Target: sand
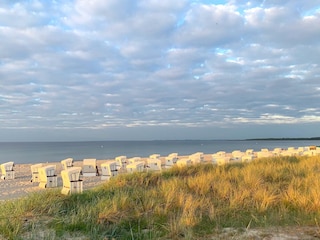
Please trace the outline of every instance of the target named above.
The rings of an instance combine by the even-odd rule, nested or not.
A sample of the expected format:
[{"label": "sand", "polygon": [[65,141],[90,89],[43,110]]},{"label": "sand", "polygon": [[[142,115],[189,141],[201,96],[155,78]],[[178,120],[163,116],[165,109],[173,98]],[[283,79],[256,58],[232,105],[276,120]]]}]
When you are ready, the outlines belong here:
[{"label": "sand", "polygon": [[[26,196],[31,193],[36,192],[45,191],[50,188],[40,188],[38,183],[30,181],[32,176],[31,171],[31,164],[15,164],[14,169],[15,175],[15,179],[11,179],[5,180],[0,179],[0,201],[17,199]],[[83,190],[89,189],[103,183],[106,180],[101,180],[101,176],[90,177],[86,177],[80,176],[83,181]],[[50,163],[44,163],[44,166],[49,165],[56,165],[56,173],[58,177],[58,189],[62,189],[62,179],[60,173],[62,169],[62,166],[60,162],[54,162]],[[82,167],[82,161],[75,161],[74,166]],[[97,160],[98,168],[102,162],[107,160]]]},{"label": "sand", "polygon": [[[31,182],[32,175],[31,172],[31,164],[15,164],[14,169],[15,175],[15,179],[11,179],[5,180],[0,179],[0,201],[11,200],[16,199],[27,196],[29,194],[35,192],[45,191],[50,188],[40,188],[39,183],[35,182]],[[83,181],[83,189],[84,191],[104,183],[107,180],[101,180],[101,176],[87,177],[82,176],[80,177]],[[62,166],[60,162],[53,162],[49,163],[43,163],[44,166],[49,165],[56,165],[56,174],[58,177],[58,186],[57,188],[61,190],[63,185],[61,175]],[[113,159],[108,159],[106,160],[97,160],[97,164],[100,175],[101,175],[101,163],[108,161],[115,160]],[[74,167],[82,167],[83,160],[74,161]],[[204,158],[205,162],[209,162],[211,158],[211,154],[204,154]],[[166,157],[160,157],[163,165]],[[147,158],[141,158],[142,161],[146,162]],[[184,158],[188,156],[179,156],[179,158]]]}]

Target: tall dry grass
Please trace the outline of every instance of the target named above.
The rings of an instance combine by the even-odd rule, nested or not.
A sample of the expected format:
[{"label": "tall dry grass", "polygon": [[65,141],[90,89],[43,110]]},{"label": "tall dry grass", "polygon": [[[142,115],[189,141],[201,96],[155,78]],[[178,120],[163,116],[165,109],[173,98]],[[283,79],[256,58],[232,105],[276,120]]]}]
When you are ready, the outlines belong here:
[{"label": "tall dry grass", "polygon": [[36,238],[39,229],[48,229],[48,239],[63,239],[65,235],[72,236],[81,234],[91,239],[119,238],[124,239],[191,239],[208,234],[225,227],[235,227],[240,228],[291,225],[315,225],[319,222],[320,214],[320,157],[287,157],[263,159],[257,159],[249,163],[240,163],[217,166],[210,164],[202,164],[180,168],[176,167],[159,173],[139,173],[118,176],[93,190],[69,196],[61,196],[57,190],[49,191],[43,194],[35,194],[27,198],[2,204],[0,208],[0,232],[9,239],[18,239],[22,236],[27,239],[25,232],[32,232],[31,236]]}]

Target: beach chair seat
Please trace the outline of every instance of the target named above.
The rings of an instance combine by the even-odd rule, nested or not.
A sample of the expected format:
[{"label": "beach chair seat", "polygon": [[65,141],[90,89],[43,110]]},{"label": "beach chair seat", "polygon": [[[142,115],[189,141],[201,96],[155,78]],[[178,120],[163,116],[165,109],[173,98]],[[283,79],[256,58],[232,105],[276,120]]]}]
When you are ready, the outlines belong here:
[{"label": "beach chair seat", "polygon": [[71,167],[73,167],[73,158],[68,158],[66,159],[65,159],[61,161],[62,167],[63,170],[67,169]]},{"label": "beach chair seat", "polygon": [[39,187],[44,188],[50,188],[57,187],[57,175],[55,174],[56,168],[56,166],[54,165],[47,165],[49,166],[44,166],[39,168],[38,170],[39,172]]},{"label": "beach chair seat", "polygon": [[39,167],[40,169],[43,165],[42,163],[38,163],[38,164],[31,165],[31,171],[32,175],[31,182],[36,182],[36,183],[40,181],[39,178]]},{"label": "beach chair seat", "polygon": [[161,171],[162,169],[161,164],[161,160],[156,158],[149,158],[148,160],[147,158],[147,163],[146,167],[147,171]]},{"label": "beach chair seat", "polygon": [[82,171],[82,175],[85,176],[97,176],[99,175],[98,170],[96,163],[96,159],[84,159],[83,162]]},{"label": "beach chair seat", "polygon": [[102,163],[101,166],[101,180],[109,180],[110,178],[118,175],[117,162],[115,161],[107,161],[109,162]]},{"label": "beach chair seat", "polygon": [[143,172],[144,171],[144,167],[145,163],[141,161],[137,161],[127,165],[126,167],[127,171],[127,173],[139,172]]},{"label": "beach chair seat", "polygon": [[14,167],[14,163],[15,162],[12,161],[8,162],[1,164],[1,172],[2,174],[1,179],[5,180],[14,179],[15,177],[15,173],[13,167]]},{"label": "beach chair seat", "polygon": [[63,183],[63,187],[61,191],[62,194],[66,195],[76,193],[82,193],[83,189],[83,182],[80,178],[81,167],[71,167],[67,169],[61,171],[61,175]]}]

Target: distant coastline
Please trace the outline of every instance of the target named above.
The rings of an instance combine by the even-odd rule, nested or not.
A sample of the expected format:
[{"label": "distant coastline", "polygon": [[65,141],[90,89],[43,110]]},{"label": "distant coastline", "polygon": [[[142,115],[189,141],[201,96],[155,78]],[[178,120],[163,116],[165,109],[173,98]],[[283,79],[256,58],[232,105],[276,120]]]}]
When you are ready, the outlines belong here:
[{"label": "distant coastline", "polygon": [[264,140],[278,141],[277,140],[281,141],[286,140],[286,141],[289,140],[320,140],[320,137],[312,137],[308,138],[259,138],[247,139],[244,140],[248,141]]}]

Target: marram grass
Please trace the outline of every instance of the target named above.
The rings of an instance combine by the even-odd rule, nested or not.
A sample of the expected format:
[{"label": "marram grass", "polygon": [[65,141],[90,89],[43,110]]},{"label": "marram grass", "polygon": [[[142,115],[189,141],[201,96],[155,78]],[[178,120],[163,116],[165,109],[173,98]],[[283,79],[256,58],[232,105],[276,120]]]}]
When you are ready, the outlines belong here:
[{"label": "marram grass", "polygon": [[293,226],[317,225],[320,220],[320,156],[314,157],[285,157],[262,159],[257,159],[249,163],[220,166],[205,164],[191,166],[180,168],[176,167],[159,173],[138,173],[118,176],[96,188],[82,193],[66,196],[60,194],[60,189],[36,193],[18,200],[7,201],[0,205],[0,232],[5,239],[66,239],[82,235],[81,239],[192,239],[212,234],[222,228],[231,227],[242,229],[250,227]]}]

